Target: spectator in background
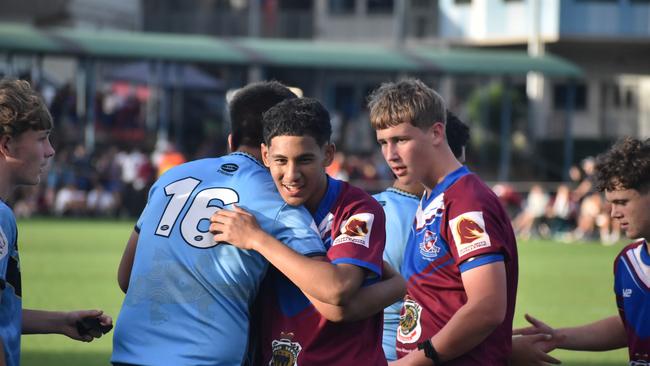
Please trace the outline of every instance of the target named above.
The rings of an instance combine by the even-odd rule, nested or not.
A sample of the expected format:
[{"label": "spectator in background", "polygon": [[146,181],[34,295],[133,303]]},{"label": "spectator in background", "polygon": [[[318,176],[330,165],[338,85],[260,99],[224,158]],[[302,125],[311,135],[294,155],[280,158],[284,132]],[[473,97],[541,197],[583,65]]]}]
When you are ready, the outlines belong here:
[{"label": "spectator in background", "polygon": [[549,202],[549,198],[548,194],[541,185],[536,184],[531,187],[525,202],[523,209],[515,218],[513,222],[514,229],[518,236],[524,239],[530,238],[533,232],[537,233],[537,226],[539,222],[546,214]]}]

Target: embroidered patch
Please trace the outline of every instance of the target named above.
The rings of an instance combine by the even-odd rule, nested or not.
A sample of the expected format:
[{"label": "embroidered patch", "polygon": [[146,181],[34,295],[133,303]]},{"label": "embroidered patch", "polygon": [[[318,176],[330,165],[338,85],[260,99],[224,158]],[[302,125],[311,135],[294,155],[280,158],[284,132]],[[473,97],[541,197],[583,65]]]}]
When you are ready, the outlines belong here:
[{"label": "embroidered patch", "polygon": [[423,241],[419,245],[419,249],[422,256],[426,259],[432,259],[436,258],[441,249],[440,247],[436,245],[437,239],[438,239],[438,235],[430,230],[426,230],[424,234]]},{"label": "embroidered patch", "polygon": [[462,257],[479,249],[491,246],[490,238],[486,230],[482,211],[471,211],[462,214],[451,220],[450,221],[450,226],[459,257]]},{"label": "embroidered patch", "polygon": [[350,216],[340,228],[340,234],[333,242],[332,246],[344,243],[351,242],[369,248],[370,236],[374,219],[374,214],[368,213],[363,213]]},{"label": "embroidered patch", "polygon": [[407,297],[404,302],[400,316],[399,325],[397,331],[397,340],[400,342],[405,344],[414,343],[418,341],[422,333],[421,322],[421,317],[422,307],[410,297]]},{"label": "embroidered patch", "polygon": [[296,366],[298,356],[302,348],[298,342],[291,342],[294,334],[281,332],[279,340],[272,340],[272,357],[269,362],[269,366]]}]

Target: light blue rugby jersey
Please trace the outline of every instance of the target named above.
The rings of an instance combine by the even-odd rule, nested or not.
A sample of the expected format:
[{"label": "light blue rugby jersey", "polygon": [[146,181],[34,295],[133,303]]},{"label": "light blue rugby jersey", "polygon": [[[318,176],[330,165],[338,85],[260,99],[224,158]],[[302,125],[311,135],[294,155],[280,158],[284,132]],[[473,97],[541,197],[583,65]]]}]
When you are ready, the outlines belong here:
[{"label": "light blue rugby jersey", "polygon": [[[373,196],[382,206],[384,210],[386,218],[386,243],[383,256],[384,260],[400,273],[406,245],[411,229],[420,198],[407,192],[391,187],[386,190]],[[384,322],[383,339],[382,344],[387,360],[392,361],[397,359],[396,348],[396,333],[399,322],[399,318],[402,305],[402,301],[399,301],[384,309]]]},{"label": "light blue rugby jersey", "polygon": [[156,182],[150,191],[148,202],[136,226],[139,231],[139,238],[128,289],[115,329],[112,362],[148,365],[241,365],[246,355],[249,324],[249,310],[269,263],[257,252],[241,250],[226,244],[216,245],[208,231],[210,215],[217,209],[234,203],[254,214],[263,229],[298,252],[307,255],[323,254],[325,250],[311,217],[306,209],[287,206],[277,191],[268,170],[250,155],[242,153],[233,153],[223,157],[193,161],[171,169]]},{"label": "light blue rugby jersey", "polygon": [[17,230],[15,217],[12,211],[4,202],[0,201],[0,284],[2,289],[2,293],[0,301],[0,335],[2,339],[5,355],[5,361],[7,366],[18,366],[20,359],[20,342],[22,315],[21,283],[18,251],[17,244]]}]

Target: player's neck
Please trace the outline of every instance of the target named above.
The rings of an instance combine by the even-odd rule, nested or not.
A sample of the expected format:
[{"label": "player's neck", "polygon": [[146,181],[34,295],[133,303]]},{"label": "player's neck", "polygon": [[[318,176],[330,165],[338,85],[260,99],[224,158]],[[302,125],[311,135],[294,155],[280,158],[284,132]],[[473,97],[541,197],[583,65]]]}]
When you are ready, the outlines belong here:
[{"label": "player's neck", "polygon": [[14,188],[10,178],[9,170],[3,162],[0,162],[0,199],[5,202],[7,201]]},{"label": "player's neck", "polygon": [[424,177],[422,181],[426,192],[427,198],[435,186],[440,183],[451,173],[459,169],[462,165],[454,156],[450,149],[448,148],[442,150],[435,158],[430,166],[430,170]]},{"label": "player's neck", "polygon": [[262,162],[261,150],[258,146],[257,148],[243,145],[244,146],[241,146],[233,152],[240,152],[248,154],[252,156],[260,162]]}]

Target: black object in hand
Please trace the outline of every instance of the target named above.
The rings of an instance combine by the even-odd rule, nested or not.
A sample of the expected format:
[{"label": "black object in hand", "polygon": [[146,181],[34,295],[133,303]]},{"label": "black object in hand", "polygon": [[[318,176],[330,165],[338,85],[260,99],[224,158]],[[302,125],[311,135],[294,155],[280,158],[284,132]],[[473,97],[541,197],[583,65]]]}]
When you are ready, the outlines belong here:
[{"label": "black object in hand", "polygon": [[113,327],[112,325],[101,325],[99,318],[95,317],[86,317],[76,322],[77,332],[82,336],[89,335],[90,331],[94,330],[100,332],[104,334],[108,333]]}]

